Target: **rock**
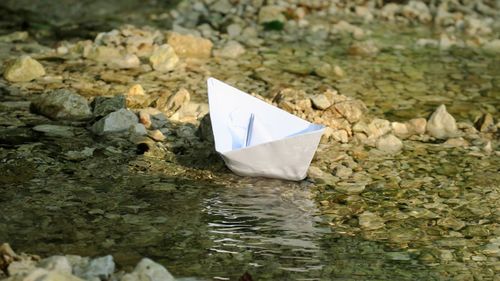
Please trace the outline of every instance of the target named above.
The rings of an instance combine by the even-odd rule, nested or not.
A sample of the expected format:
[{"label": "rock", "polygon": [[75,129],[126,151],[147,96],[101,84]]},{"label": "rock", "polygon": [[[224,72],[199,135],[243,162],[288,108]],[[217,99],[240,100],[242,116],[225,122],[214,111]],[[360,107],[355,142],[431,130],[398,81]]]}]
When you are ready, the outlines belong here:
[{"label": "rock", "polygon": [[145,128],[150,128],[152,124],[151,118],[150,114],[146,111],[145,110],[141,110],[140,112],[139,110],[139,122],[145,126]]},{"label": "rock", "polygon": [[121,69],[127,69],[138,68],[140,65],[140,61],[138,57],[134,54],[125,54],[125,55],[115,58],[107,62],[108,66],[112,68]]},{"label": "rock", "polygon": [[367,230],[372,230],[379,229],[385,226],[384,220],[379,216],[378,215],[368,211],[366,211],[359,215],[359,225],[363,228]]},{"label": "rock", "polygon": [[345,76],[345,72],[344,71],[340,66],[336,65],[335,65],[333,69],[334,73],[337,77],[343,77]]},{"label": "rock", "polygon": [[430,117],[427,123],[427,128],[426,126],[427,133],[433,137],[440,139],[444,139],[456,136],[457,134],[457,125],[455,120],[452,115],[447,112],[445,105],[440,105],[436,110]]},{"label": "rock", "polygon": [[47,269],[45,270],[52,271],[56,271],[70,275],[72,272],[72,267],[68,260],[65,256],[53,256],[44,259],[39,262],[38,261],[37,267]]},{"label": "rock", "polygon": [[16,259],[18,259],[18,255],[16,254],[8,243],[4,243],[0,245],[0,270],[4,272],[6,271],[10,263],[11,263]]},{"label": "rock", "polygon": [[242,55],[247,51],[245,49],[239,42],[231,40],[222,49],[215,51],[214,52],[214,56],[220,57],[223,58],[236,58]]},{"label": "rock", "polygon": [[467,147],[470,145],[469,142],[461,137],[457,138],[451,138],[444,142],[444,145],[455,147]]},{"label": "rock", "polygon": [[143,124],[139,123],[135,124],[129,128],[129,132],[134,135],[138,135],[141,136],[146,135],[148,134],[147,130]]},{"label": "rock", "polygon": [[139,84],[134,84],[136,85],[131,86],[128,91],[126,95],[126,103],[127,107],[135,108],[146,107],[151,103],[151,100],[149,96],[145,94],[143,87]]},{"label": "rock", "polygon": [[110,113],[126,107],[126,99],[124,95],[118,95],[114,97],[104,97],[100,96],[96,97],[92,103],[93,109],[93,116],[96,117],[101,117],[105,116]]},{"label": "rock", "polygon": [[22,259],[10,262],[8,265],[7,269],[7,273],[11,276],[18,275],[23,275],[28,274],[33,271],[36,267],[36,262],[31,259],[22,258]]},{"label": "rock", "polygon": [[45,269],[41,268],[36,268],[30,272],[25,275],[15,275],[5,280],[12,281],[83,281],[83,280],[73,275],[53,270],[54,271],[49,271]]},{"label": "rock", "polygon": [[79,151],[67,151],[65,154],[66,159],[73,161],[81,161],[89,158],[92,157],[95,150],[95,148],[93,148],[85,147],[83,150]]},{"label": "rock", "polygon": [[374,118],[370,123],[364,131],[368,136],[370,138],[376,139],[390,132],[391,130],[391,125],[389,121],[384,119]]},{"label": "rock", "polygon": [[179,59],[173,48],[167,44],[163,44],[155,50],[151,56],[150,55],[149,61],[154,70],[162,72],[168,72],[174,69],[179,61]]},{"label": "rock", "polygon": [[403,144],[401,140],[395,136],[391,134],[390,134],[383,136],[377,140],[376,145],[377,149],[383,152],[390,154],[395,154],[399,152],[403,147]]},{"label": "rock", "polygon": [[420,1],[411,0],[408,4],[403,7],[401,11],[402,15],[406,17],[406,18],[413,19],[417,20],[423,23],[427,23],[431,22],[432,18],[431,12],[425,3]]},{"label": "rock", "polygon": [[229,25],[228,25],[226,29],[227,33],[228,34],[230,38],[232,38],[236,37],[240,35],[242,31],[242,27],[238,24],[237,23],[233,23]]},{"label": "rock", "polygon": [[409,135],[421,135],[425,134],[427,124],[427,120],[424,118],[415,118],[410,120],[406,123]]},{"label": "rock", "polygon": [[366,109],[366,107],[363,102],[362,102],[358,100],[349,100],[333,104],[333,108],[351,123],[355,123],[359,121],[361,118]]},{"label": "rock", "polygon": [[138,117],[132,111],[125,109],[121,109],[111,113],[106,116],[95,123],[94,124],[91,129],[95,134],[100,135],[111,133],[119,133],[128,131],[131,127],[136,125],[138,122]]},{"label": "rock", "polygon": [[227,0],[219,0],[217,1],[210,6],[211,10],[224,14],[228,14],[231,11],[232,7],[231,3]]},{"label": "rock", "polygon": [[31,105],[31,109],[36,112],[53,119],[74,120],[82,120],[89,119],[92,114],[90,108],[86,99],[70,90],[66,89],[60,89],[46,93],[34,99]]},{"label": "rock", "polygon": [[359,194],[363,192],[367,186],[363,183],[359,183],[355,182],[354,183],[348,182],[338,182],[335,186],[335,190],[342,193],[351,195],[354,194]]},{"label": "rock", "polygon": [[98,278],[102,280],[107,280],[115,270],[115,264],[111,255],[105,256],[93,259],[83,267],[76,267],[74,271],[75,275],[83,279],[87,280],[91,280],[95,278]]},{"label": "rock", "polygon": [[121,56],[120,51],[116,47],[102,46],[92,46],[84,56],[89,59],[99,62],[106,63],[119,59]]},{"label": "rock", "polygon": [[9,34],[4,35],[0,36],[0,42],[6,43],[19,42],[26,41],[29,37],[29,33],[26,31],[16,31]]},{"label": "rock", "polygon": [[190,94],[189,93],[186,89],[182,88],[173,95],[169,96],[167,100],[166,101],[165,105],[161,106],[160,110],[166,112],[167,116],[170,116],[180,109],[183,106],[188,103],[189,103],[190,98]]},{"label": "rock", "polygon": [[332,32],[337,33],[346,33],[351,34],[354,38],[359,39],[361,39],[364,35],[364,30],[359,27],[351,24],[345,21],[341,20],[336,24],[334,24],[332,28]]},{"label": "rock", "polygon": [[329,100],[325,94],[320,94],[312,97],[311,100],[312,103],[315,108],[320,110],[324,110],[330,107],[332,104],[331,100]]},{"label": "rock", "polygon": [[392,122],[391,125],[393,134],[397,137],[400,138],[406,138],[410,136],[410,132],[406,124],[398,122]]},{"label": "rock", "polygon": [[41,124],[43,125],[38,125],[33,127],[32,129],[37,132],[41,132],[47,136],[53,137],[57,137],[70,138],[75,136],[75,128],[70,126],[55,125],[47,124]]},{"label": "rock", "polygon": [[210,116],[211,115],[207,114],[201,119],[198,131],[198,135],[200,136],[201,140],[206,141],[207,141],[213,144],[214,140],[211,123]]},{"label": "rock", "polygon": [[259,24],[267,24],[275,22],[283,24],[283,23],[287,21],[283,13],[283,8],[279,6],[270,5],[268,6],[264,6],[259,10],[258,19]]},{"label": "rock", "polygon": [[11,82],[27,82],[35,79],[45,75],[45,71],[43,66],[39,62],[27,55],[23,55],[12,62],[11,64],[7,65],[3,74],[5,79]]},{"label": "rock", "polygon": [[174,50],[176,54],[180,57],[203,58],[208,58],[211,56],[211,52],[213,45],[211,41],[207,39],[201,37],[190,35],[183,35],[175,32],[171,32],[168,38],[167,42]]},{"label": "rock", "polygon": [[349,140],[348,134],[347,131],[343,130],[335,130],[331,132],[331,138],[336,141],[339,142],[343,143],[347,143]]},{"label": "rock", "polygon": [[335,176],[336,176],[342,179],[346,179],[350,177],[353,173],[353,170],[350,168],[344,166],[344,165],[340,165],[336,167],[335,172]]},{"label": "rock", "polygon": [[493,118],[493,116],[489,113],[485,113],[475,123],[475,127],[481,132],[485,132],[492,131],[494,130],[495,124]]},{"label": "rock", "polygon": [[375,44],[373,41],[365,41],[363,42],[354,42],[348,49],[348,53],[351,55],[358,56],[362,56],[366,57],[378,55],[379,49]]},{"label": "rock", "polygon": [[482,47],[485,52],[492,54],[496,54],[500,53],[500,39],[495,39],[493,40],[488,42],[483,45]]},{"label": "rock", "polygon": [[163,133],[160,130],[156,129],[158,130],[149,131],[148,134],[149,137],[156,141],[162,141],[166,139],[166,138]]},{"label": "rock", "polygon": [[143,258],[136,267],[132,273],[126,274],[122,277],[121,281],[175,281],[174,277],[161,265],[147,258]]}]

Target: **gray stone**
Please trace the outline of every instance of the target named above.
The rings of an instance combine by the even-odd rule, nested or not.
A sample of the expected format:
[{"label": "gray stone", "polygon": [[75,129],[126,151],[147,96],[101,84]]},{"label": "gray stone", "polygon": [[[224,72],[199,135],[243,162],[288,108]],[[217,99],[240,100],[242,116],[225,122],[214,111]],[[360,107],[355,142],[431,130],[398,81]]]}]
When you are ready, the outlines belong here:
[{"label": "gray stone", "polygon": [[102,257],[96,258],[89,261],[85,266],[81,267],[75,268],[75,275],[83,279],[89,280],[93,279],[98,278],[102,280],[107,280],[115,270],[115,264],[111,255],[107,255]]},{"label": "gray stone", "polygon": [[107,115],[112,112],[119,110],[126,107],[126,101],[125,96],[121,95],[117,95],[119,96],[111,97],[112,98],[99,96],[95,98],[92,104],[93,106],[93,113],[94,117],[102,117]]},{"label": "gray stone", "polygon": [[148,134],[148,133],[144,124],[138,123],[136,123],[130,127],[130,132],[131,134],[140,135],[144,135]]},{"label": "gray stone", "polygon": [[26,55],[17,58],[17,59],[7,66],[3,74],[5,79],[12,82],[27,82],[45,75],[45,71],[43,66],[37,61]]},{"label": "gray stone", "polygon": [[401,140],[395,136],[391,134],[390,134],[383,136],[377,140],[376,145],[377,149],[385,153],[391,154],[395,154],[399,152],[403,148],[403,144]]},{"label": "gray stone", "polygon": [[315,108],[320,110],[324,110],[328,108],[332,105],[332,102],[328,99],[326,95],[322,94],[320,94],[312,97],[311,100],[312,103]]},{"label": "gray stone", "polygon": [[440,139],[444,139],[457,136],[457,125],[455,120],[452,115],[447,112],[445,105],[440,105],[436,110],[430,117],[427,123],[426,129],[430,136]]},{"label": "gray stone", "polygon": [[173,48],[169,44],[164,44],[157,48],[153,53],[149,59],[150,63],[154,70],[162,72],[167,72],[173,70],[176,66],[179,61],[179,59]]},{"label": "gray stone", "polygon": [[92,127],[92,131],[96,134],[101,135],[109,133],[119,133],[128,131],[130,128],[138,123],[138,118],[135,113],[129,110],[125,109],[121,109],[111,113],[106,116],[95,123]]},{"label": "gray stone", "polygon": [[66,89],[61,89],[43,94],[37,98],[34,99],[31,105],[33,110],[36,112],[53,119],[76,120],[82,120],[89,119],[92,114],[90,108],[86,99],[70,90]]}]

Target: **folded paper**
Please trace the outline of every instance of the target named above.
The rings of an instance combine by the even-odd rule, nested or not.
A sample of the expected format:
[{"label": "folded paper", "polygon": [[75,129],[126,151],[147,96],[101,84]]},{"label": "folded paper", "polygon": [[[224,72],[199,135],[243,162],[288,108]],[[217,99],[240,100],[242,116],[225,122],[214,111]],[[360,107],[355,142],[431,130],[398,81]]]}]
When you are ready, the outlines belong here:
[{"label": "folded paper", "polygon": [[258,176],[291,180],[301,180],[306,177],[308,168],[311,162],[324,130],[324,126],[311,123],[265,102],[214,78],[209,78],[207,82],[210,114],[216,150],[222,157],[226,164],[234,173],[244,176]]}]

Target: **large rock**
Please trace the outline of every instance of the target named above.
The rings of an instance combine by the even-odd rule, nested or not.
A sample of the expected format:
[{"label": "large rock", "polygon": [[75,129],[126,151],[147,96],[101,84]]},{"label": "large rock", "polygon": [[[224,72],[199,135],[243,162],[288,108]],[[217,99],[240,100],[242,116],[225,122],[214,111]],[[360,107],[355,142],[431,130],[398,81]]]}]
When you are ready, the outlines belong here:
[{"label": "large rock", "polygon": [[94,124],[91,129],[95,134],[100,135],[111,133],[118,133],[127,132],[129,129],[137,124],[139,120],[135,113],[129,110],[125,109],[121,109],[111,113]]},{"label": "large rock", "polygon": [[154,70],[162,72],[167,72],[173,70],[179,61],[179,59],[173,48],[169,44],[164,44],[157,48],[153,53],[149,59],[149,61]]},{"label": "large rock", "polygon": [[7,66],[3,74],[5,79],[12,82],[27,82],[35,79],[45,75],[45,71],[43,66],[37,61],[26,55],[23,55],[15,60],[14,62]]},{"label": "large rock", "polygon": [[61,89],[43,94],[34,100],[31,105],[33,111],[41,114],[53,119],[82,120],[90,118],[92,114],[90,108],[86,99],[70,90],[66,89]]},{"label": "large rock", "polygon": [[122,277],[121,281],[175,281],[174,277],[168,272],[168,270],[161,265],[147,258],[143,258],[138,264],[132,273],[126,274]]},{"label": "large rock", "polygon": [[440,139],[444,139],[456,136],[457,134],[457,125],[454,117],[447,112],[445,105],[440,105],[436,110],[430,117],[427,123],[427,128],[426,126],[427,133],[433,137]]},{"label": "large rock", "polygon": [[175,32],[171,32],[168,38],[167,44],[173,48],[175,52],[179,57],[206,58],[210,58],[213,45],[211,41],[207,39],[200,37],[192,35],[185,35]]}]

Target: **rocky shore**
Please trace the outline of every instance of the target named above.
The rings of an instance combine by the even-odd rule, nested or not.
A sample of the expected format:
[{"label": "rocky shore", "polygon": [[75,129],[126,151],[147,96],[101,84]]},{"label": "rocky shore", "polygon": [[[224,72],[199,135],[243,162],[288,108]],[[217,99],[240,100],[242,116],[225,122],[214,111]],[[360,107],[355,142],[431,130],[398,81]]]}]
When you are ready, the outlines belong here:
[{"label": "rocky shore", "polygon": [[[0,81],[0,159],[1,181],[9,195],[27,183],[66,173],[82,179],[119,176],[132,172],[192,179],[224,185],[236,181],[214,151],[208,112],[205,82],[211,76],[223,80],[289,112],[327,127],[306,181],[312,183],[322,214],[337,235],[358,236],[396,248],[393,260],[413,259],[432,268],[449,280],[499,280],[500,272],[500,191],[498,169],[500,165],[499,135],[500,47],[499,30],[500,3],[493,1],[208,1],[183,1],[174,9],[150,15],[153,21],[160,19],[173,22],[169,30],[148,26],[122,25],[113,30],[97,34],[93,40],[70,39],[45,46],[37,41],[37,34],[17,31],[0,36],[0,58],[3,77]],[[145,257],[130,273],[116,272],[113,257],[87,258],[76,256],[54,256],[43,259],[36,256],[16,255],[5,243],[1,249],[0,265],[7,280],[175,280],[164,267]],[[176,193],[178,187],[156,183],[143,192]],[[0,226],[7,234],[16,215],[10,210],[1,213],[6,219]],[[110,219],[107,211],[93,207],[86,213]],[[11,209],[23,208],[25,202],[11,202]]]}]

